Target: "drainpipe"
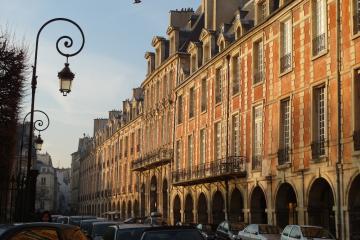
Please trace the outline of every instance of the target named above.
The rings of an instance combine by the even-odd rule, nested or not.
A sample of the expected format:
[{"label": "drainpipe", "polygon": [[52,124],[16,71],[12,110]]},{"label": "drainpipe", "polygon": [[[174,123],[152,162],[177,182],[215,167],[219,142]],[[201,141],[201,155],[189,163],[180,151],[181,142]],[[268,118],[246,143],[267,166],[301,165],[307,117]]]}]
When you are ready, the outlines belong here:
[{"label": "drainpipe", "polygon": [[[227,105],[226,120],[226,162],[228,161],[229,153],[229,125],[230,105],[230,55],[228,55],[226,56],[227,64],[227,96],[226,103]],[[225,220],[229,220],[229,185],[227,177],[225,180],[225,191],[226,189],[225,204],[226,202],[225,208],[226,212],[225,213]]]},{"label": "drainpipe", "polygon": [[337,205],[337,225],[338,239],[342,239],[342,234],[341,201],[342,197],[341,190],[341,185],[340,187],[341,182],[340,177],[341,179],[342,159],[342,153],[341,132],[342,134],[341,125],[341,113],[342,115],[341,108],[342,107],[341,100],[341,75],[340,73],[342,65],[341,52],[341,45],[340,41],[341,35],[341,30],[340,7],[341,5],[340,0],[336,0],[336,25],[337,23],[336,32],[336,46],[337,52],[336,50],[337,68],[337,87],[338,109],[338,156],[336,164],[336,172],[337,194],[338,198]]}]

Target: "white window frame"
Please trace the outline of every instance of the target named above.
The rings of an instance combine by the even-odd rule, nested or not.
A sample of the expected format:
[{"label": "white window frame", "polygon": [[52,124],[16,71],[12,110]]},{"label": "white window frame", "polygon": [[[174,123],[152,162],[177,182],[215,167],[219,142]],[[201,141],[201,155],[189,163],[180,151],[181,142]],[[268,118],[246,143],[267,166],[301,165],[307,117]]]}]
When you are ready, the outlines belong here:
[{"label": "white window frame", "polygon": [[222,155],[221,150],[221,122],[216,122],[214,125],[214,155],[215,161],[218,160],[220,160]]},{"label": "white window frame", "polygon": [[200,142],[199,146],[200,156],[199,160],[200,164],[201,165],[205,164],[206,160],[206,130],[205,128],[200,130],[200,139],[199,137]]},{"label": "white window frame", "polygon": [[[281,33],[280,36],[280,73],[284,73],[288,71],[292,68],[292,45],[293,41],[292,24],[292,20],[291,16],[290,16],[281,21],[280,24]],[[290,58],[285,60],[290,62],[285,66],[284,67],[282,62],[283,60],[284,62],[285,58]]]},{"label": "white window frame", "polygon": [[240,121],[239,114],[237,113],[232,116],[232,155],[235,156],[240,156]]}]

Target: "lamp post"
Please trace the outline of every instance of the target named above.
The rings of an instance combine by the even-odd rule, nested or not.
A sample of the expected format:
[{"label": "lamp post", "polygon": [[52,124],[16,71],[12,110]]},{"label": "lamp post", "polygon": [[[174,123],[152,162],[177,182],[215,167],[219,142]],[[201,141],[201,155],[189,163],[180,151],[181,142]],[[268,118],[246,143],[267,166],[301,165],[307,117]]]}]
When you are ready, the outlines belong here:
[{"label": "lamp post", "polygon": [[[32,89],[31,96],[30,126],[29,135],[29,146],[32,146],[33,137],[34,111],[35,94],[37,83],[37,62],[38,50],[39,38],[42,31],[47,25],[53,22],[66,22],[70,23],[76,27],[81,33],[82,41],[80,48],[76,51],[72,53],[65,53],[59,48],[59,44],[63,42],[65,48],[70,48],[73,46],[73,42],[72,38],[66,35],[60,37],[56,42],[56,48],[59,54],[60,54],[66,58],[66,61],[64,69],[58,73],[58,75],[60,82],[60,91],[65,97],[71,90],[71,85],[74,75],[70,70],[68,60],[68,58],[77,55],[83,48],[85,42],[85,38],[82,30],[79,25],[75,22],[69,19],[65,18],[55,18],[48,21],[42,25],[37,34],[36,41],[34,62],[32,75],[31,88]],[[28,207],[26,210],[29,217],[31,212],[32,213],[34,209],[34,199],[31,199],[31,192],[34,192],[37,174],[35,170],[31,172],[31,162],[32,158],[31,151],[28,151],[27,168],[27,176],[26,180],[27,192],[27,201]],[[41,139],[40,136],[37,140]]]}]

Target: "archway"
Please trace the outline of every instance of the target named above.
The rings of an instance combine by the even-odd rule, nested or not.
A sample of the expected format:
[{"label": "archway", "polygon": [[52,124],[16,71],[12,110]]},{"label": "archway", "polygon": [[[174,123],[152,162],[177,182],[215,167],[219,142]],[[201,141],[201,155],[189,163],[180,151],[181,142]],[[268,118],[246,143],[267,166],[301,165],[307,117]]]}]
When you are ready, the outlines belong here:
[{"label": "archway", "polygon": [[216,191],[213,197],[212,210],[213,224],[218,224],[221,222],[225,219],[224,208],[224,200],[222,195],[220,191]]},{"label": "archway", "polygon": [[360,227],[359,229],[360,223],[360,175],[358,175],[354,180],[350,187],[349,194],[348,204],[349,210],[349,219],[350,227],[349,225],[350,234],[350,236],[349,234],[351,240],[360,239]]},{"label": "archway", "polygon": [[335,223],[335,214],[333,210],[334,203],[334,199],[332,190],[328,182],[323,178],[318,178],[312,185],[310,191],[308,201],[308,217],[310,225],[314,225],[321,226],[327,229],[334,235],[336,234]]},{"label": "archway", "polygon": [[140,192],[141,190],[140,202],[141,206],[140,207],[140,215],[141,217],[145,216],[145,185],[144,182],[141,186]]},{"label": "archway", "polygon": [[185,202],[185,223],[192,223],[194,222],[193,207],[194,209],[193,199],[191,195],[192,194],[187,194]]},{"label": "archway", "polygon": [[116,209],[117,214],[115,215],[117,215],[117,219],[120,219],[121,216],[120,215],[121,210],[120,206],[120,202],[118,202],[117,205],[117,211]]},{"label": "archway", "polygon": [[139,204],[137,200],[135,200],[134,203],[134,215],[135,217],[139,217]]},{"label": "archway", "polygon": [[163,212],[162,210],[163,218],[166,219],[167,219],[168,215],[168,184],[166,179],[164,179],[163,183],[162,194],[163,192],[162,196],[163,200],[162,198],[163,206]]},{"label": "archway", "polygon": [[255,187],[252,193],[251,200],[251,206],[250,210],[251,218],[251,223],[266,224],[267,222],[267,215],[265,210],[267,209],[266,200],[263,190],[258,186],[256,187]]},{"label": "archway", "polygon": [[208,223],[208,218],[207,205],[207,201],[205,195],[202,193],[201,193],[198,200],[198,223],[200,223],[204,224]]},{"label": "archway", "polygon": [[180,198],[177,194],[176,197],[174,199],[173,208],[173,212],[174,224],[181,221],[181,205]]},{"label": "archway", "polygon": [[283,183],[279,188],[276,197],[276,217],[277,225],[282,228],[289,224],[297,224],[297,214],[296,209],[297,205],[297,201],[295,192],[292,186],[288,183]]},{"label": "archway", "polygon": [[235,188],[231,195],[230,201],[230,205],[229,218],[231,221],[238,221],[243,222],[244,220],[243,207],[243,198],[241,192],[236,188]]},{"label": "archway", "polygon": [[150,212],[156,212],[157,210],[157,180],[155,176],[154,175],[151,179],[150,186]]},{"label": "archway", "polygon": [[121,215],[121,219],[125,219],[126,215],[125,217],[126,213],[126,202],[124,201],[122,202]]},{"label": "archway", "polygon": [[132,205],[130,200],[129,199],[127,206],[127,218],[130,218],[132,214],[131,211],[132,213]]}]

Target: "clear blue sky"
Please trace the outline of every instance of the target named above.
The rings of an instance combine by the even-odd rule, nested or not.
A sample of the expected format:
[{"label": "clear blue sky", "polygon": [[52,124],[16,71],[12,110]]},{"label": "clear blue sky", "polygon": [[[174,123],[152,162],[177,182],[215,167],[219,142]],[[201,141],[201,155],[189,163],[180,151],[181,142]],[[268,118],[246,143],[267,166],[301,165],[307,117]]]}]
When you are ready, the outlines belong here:
[{"label": "clear blue sky", "polygon": [[[44,141],[43,151],[49,152],[56,167],[69,167],[71,162],[71,153],[76,151],[78,139],[85,133],[93,136],[93,118],[106,118],[109,110],[121,108],[123,99],[131,97],[132,88],[139,86],[145,77],[146,65],[143,54],[148,50],[152,51],[151,41],[153,36],[158,35],[166,36],[166,32],[169,22],[169,10],[191,7],[195,9],[199,6],[201,0],[145,0],[140,4],[133,4],[133,0],[64,0],[60,1],[50,0],[0,0],[1,11],[0,18],[0,29],[10,30],[18,40],[29,48],[29,64],[33,63],[36,33],[42,24],[51,18],[60,17],[70,18],[79,24],[85,33],[86,41],[84,49],[80,54],[69,60],[72,71],[76,74],[73,84],[73,90],[68,97],[64,97],[59,93],[57,74],[63,67],[65,59],[56,52],[55,43],[58,37],[67,34],[74,36],[75,46],[80,38],[75,29],[70,24],[52,23],[42,33],[39,45],[38,68],[38,87],[36,96],[35,109],[41,109],[48,113],[51,120],[50,128],[41,134]],[[30,110],[30,98],[28,97],[23,102],[23,115]],[[27,86],[27,94],[30,95],[30,82]]]}]

